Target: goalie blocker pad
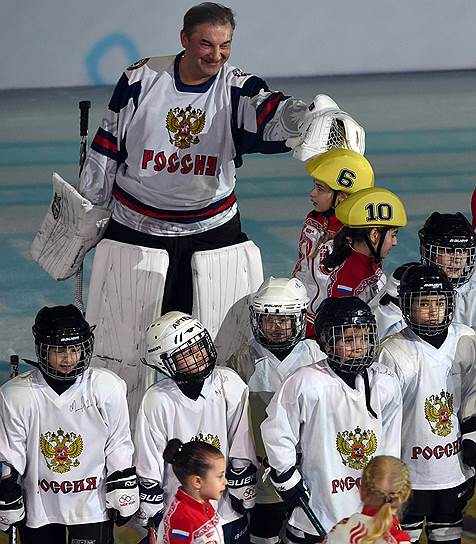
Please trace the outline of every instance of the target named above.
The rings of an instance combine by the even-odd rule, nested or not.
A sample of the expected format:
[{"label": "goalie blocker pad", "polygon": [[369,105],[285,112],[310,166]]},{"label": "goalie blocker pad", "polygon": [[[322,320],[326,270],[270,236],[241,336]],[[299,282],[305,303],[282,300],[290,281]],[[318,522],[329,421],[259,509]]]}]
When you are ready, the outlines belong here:
[{"label": "goalie blocker pad", "polygon": [[86,318],[91,325],[96,325],[94,351],[91,366],[109,368],[126,381],[129,411],[133,425],[145,390],[157,380],[155,371],[140,362],[141,357],[146,357],[146,348],[145,331],[149,324],[160,316],[166,275],[169,263],[168,253],[164,250],[132,245],[107,239],[103,239],[96,247],[89,288]]},{"label": "goalie blocker pad", "polygon": [[351,149],[363,155],[365,151],[365,131],[349,114],[341,110],[335,101],[327,95],[317,95],[308,107],[299,128],[300,136],[287,139],[286,144],[293,149],[293,156],[300,161],[306,161],[315,156],[335,148],[346,148]]},{"label": "goalie blocker pad", "polygon": [[191,260],[193,283],[193,305],[192,314],[206,327],[214,341],[217,350],[219,364],[223,364],[241,345],[251,337],[249,310],[249,295],[257,291],[263,280],[263,270],[260,250],[251,240],[222,248],[194,253]]},{"label": "goalie blocker pad", "polygon": [[48,274],[56,280],[63,280],[73,276],[80,267],[87,252],[96,245],[103,235],[112,211],[94,205],[88,200],[80,195],[76,189],[55,172],[52,177],[53,189],[53,196],[50,206],[41,226],[31,246],[31,256]]}]

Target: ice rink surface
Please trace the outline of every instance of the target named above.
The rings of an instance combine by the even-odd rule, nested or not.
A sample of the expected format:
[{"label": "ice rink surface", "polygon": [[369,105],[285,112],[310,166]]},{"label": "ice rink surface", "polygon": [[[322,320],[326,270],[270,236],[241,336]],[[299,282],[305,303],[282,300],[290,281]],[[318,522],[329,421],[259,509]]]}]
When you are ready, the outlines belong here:
[{"label": "ice rink surface", "polygon": [[[430,212],[464,212],[470,220],[470,198],[476,183],[476,71],[460,72],[268,80],[270,88],[309,100],[317,93],[329,94],[365,127],[367,134],[367,156],[374,166],[377,184],[389,188],[401,196],[407,208],[410,224],[399,234],[399,245],[384,262],[385,272],[391,272],[398,264],[418,258],[418,229]],[[91,99],[90,141],[95,132],[112,91],[110,87],[0,91],[0,249],[1,253],[0,294],[0,382],[7,378],[9,354],[19,353],[21,357],[34,357],[31,328],[35,314],[44,305],[72,303],[73,286],[71,281],[55,282],[30,259],[29,248],[51,199],[51,174],[54,170],[73,183],[77,181],[79,138],[79,100]],[[298,238],[302,221],[311,208],[308,196],[312,184],[301,163],[285,155],[250,155],[245,157],[245,165],[238,170],[237,191],[244,231],[261,248],[266,275],[289,276],[296,258]],[[90,270],[91,260],[89,255],[85,270]]]}]

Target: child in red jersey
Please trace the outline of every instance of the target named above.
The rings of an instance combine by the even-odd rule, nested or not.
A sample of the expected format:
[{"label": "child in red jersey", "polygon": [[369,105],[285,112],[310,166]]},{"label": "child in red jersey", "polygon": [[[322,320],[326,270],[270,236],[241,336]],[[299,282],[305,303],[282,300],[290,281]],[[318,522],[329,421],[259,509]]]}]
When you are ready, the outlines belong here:
[{"label": "child in red jersey", "polygon": [[223,544],[224,540],[219,517],[211,504],[210,499],[218,500],[226,488],[225,468],[225,460],[223,454],[215,447],[205,442],[195,441],[183,443],[178,439],[173,439],[168,442],[163,454],[164,460],[172,465],[173,472],[181,484],[171,504],[164,517],[163,525],[164,535],[164,544]]},{"label": "child in red jersey", "polygon": [[[292,275],[300,280],[305,286],[310,300],[310,304],[307,316],[307,326],[306,337],[314,337],[314,322],[315,312],[321,300],[321,277],[323,273],[320,266],[322,258],[329,250],[327,242],[333,239],[342,227],[342,223],[335,216],[335,207],[349,195],[363,189],[374,186],[374,174],[371,166],[367,159],[355,151],[347,149],[332,149],[313,158],[306,163],[306,170],[313,180],[313,188],[309,195],[314,209],[309,212],[303,224],[300,237],[298,259]],[[325,272],[324,278],[328,277]]]},{"label": "child in red jersey", "polygon": [[359,544],[383,544],[410,543],[410,536],[400,528],[400,523],[396,515],[411,494],[411,484],[408,469],[404,462],[397,458],[392,456],[381,455],[374,458],[369,462],[363,472],[360,491],[364,505],[362,513],[354,515],[341,521],[330,531],[325,541],[329,544],[342,544],[346,543]]},{"label": "child in red jersey", "polygon": [[381,188],[372,188],[362,190],[350,196],[336,208],[336,216],[344,226],[334,239],[332,252],[323,259],[323,264],[327,269],[329,274],[321,298],[331,297],[356,296],[368,303],[385,285],[385,275],[383,274],[381,261],[386,257],[392,248],[397,245],[397,235],[399,227],[405,226],[407,222],[406,212],[402,201],[391,191]]}]

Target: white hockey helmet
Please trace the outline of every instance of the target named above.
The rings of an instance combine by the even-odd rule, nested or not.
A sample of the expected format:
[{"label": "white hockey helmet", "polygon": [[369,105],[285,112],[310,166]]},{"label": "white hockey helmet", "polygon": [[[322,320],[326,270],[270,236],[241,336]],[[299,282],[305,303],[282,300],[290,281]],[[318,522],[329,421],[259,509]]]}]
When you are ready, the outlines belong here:
[{"label": "white hockey helmet", "polygon": [[[306,289],[300,280],[296,278],[275,278],[271,276],[262,283],[255,295],[250,310],[251,327],[256,341],[271,351],[281,351],[290,349],[302,338],[305,327],[307,309],[309,305],[309,300]],[[275,317],[270,320],[270,316]]]},{"label": "white hockey helmet", "polygon": [[287,143],[293,150],[293,156],[300,161],[306,161],[319,154],[335,148],[344,148],[351,149],[363,155],[365,151],[365,130],[349,114],[341,110],[335,101],[327,95],[317,95],[309,105],[299,127],[300,136],[287,139]]},{"label": "white hockey helmet", "polygon": [[171,311],[151,323],[146,331],[147,353],[146,359],[142,359],[142,362],[169,377],[179,384],[203,381],[213,372],[217,358],[216,349],[208,332],[198,320],[184,313],[177,311]]}]

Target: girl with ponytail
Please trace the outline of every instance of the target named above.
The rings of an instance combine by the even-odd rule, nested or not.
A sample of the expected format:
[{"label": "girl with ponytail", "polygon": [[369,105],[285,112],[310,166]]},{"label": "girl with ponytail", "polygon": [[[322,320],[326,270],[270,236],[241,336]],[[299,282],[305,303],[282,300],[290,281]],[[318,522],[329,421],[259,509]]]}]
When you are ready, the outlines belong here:
[{"label": "girl with ponytail", "polygon": [[342,544],[346,543],[361,544],[381,544],[410,543],[410,536],[401,529],[397,514],[408,499],[411,491],[411,484],[408,469],[404,462],[393,456],[380,455],[372,459],[363,471],[360,490],[362,500],[364,504],[362,512],[343,520],[332,529],[326,538],[328,544]]},{"label": "girl with ponytail", "polygon": [[163,544],[190,544],[194,543],[207,544],[223,544],[223,533],[220,523],[220,519],[210,502],[211,499],[218,500],[225,490],[227,482],[225,476],[225,460],[223,454],[216,448],[207,442],[195,441],[184,443],[175,438],[168,442],[163,453],[164,460],[172,466],[172,470],[181,484],[164,517],[163,524]]}]

